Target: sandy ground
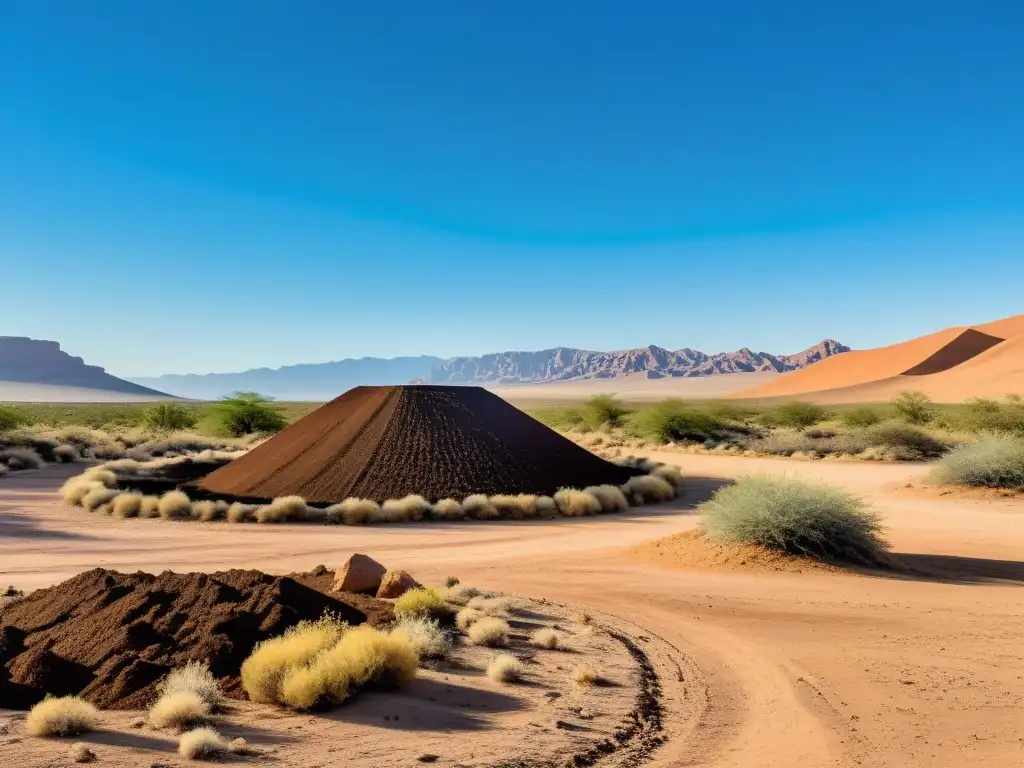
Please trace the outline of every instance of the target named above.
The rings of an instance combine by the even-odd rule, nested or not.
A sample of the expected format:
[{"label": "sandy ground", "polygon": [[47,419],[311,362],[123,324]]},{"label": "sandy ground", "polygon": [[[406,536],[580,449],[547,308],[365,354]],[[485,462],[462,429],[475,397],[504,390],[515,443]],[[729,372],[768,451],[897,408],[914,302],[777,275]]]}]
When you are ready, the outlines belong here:
[{"label": "sandy ground", "polygon": [[[667,743],[652,753],[650,765],[735,767],[984,766],[999,768],[1024,764],[1024,500],[926,497],[896,492],[902,484],[917,482],[925,467],[912,465],[773,461],[768,459],[666,454],[654,458],[682,464],[691,489],[681,502],[612,517],[538,523],[438,524],[366,528],[175,523],[94,517],[60,505],[54,490],[72,469],[56,467],[0,480],[0,581],[28,589],[53,584],[86,568],[206,570],[236,566],[283,572],[338,562],[353,551],[362,551],[430,580],[454,574],[478,586],[586,607],[597,618],[643,641],[660,677]],[[786,473],[837,483],[864,496],[884,514],[893,549],[914,565],[939,575],[913,578],[818,571],[800,573],[693,570],[638,553],[645,543],[696,526],[693,506],[729,478],[752,472]],[[375,725],[360,738],[385,739],[396,724]],[[334,765],[333,754],[304,754],[305,765]],[[531,725],[519,728],[522,749],[529,749]],[[459,739],[490,738],[486,726],[478,733],[459,732]],[[282,757],[303,738],[293,734],[293,743],[278,747]],[[378,760],[352,765],[396,765],[377,754]]]},{"label": "sandy ground", "polygon": [[597,394],[612,394],[623,400],[632,402],[655,401],[667,398],[700,399],[710,399],[722,397],[741,390],[766,384],[779,378],[780,374],[772,372],[752,372],[746,373],[709,375],[701,377],[681,377],[647,378],[646,374],[640,373],[610,378],[599,378],[547,383],[486,387],[517,406],[554,405],[580,401]]}]

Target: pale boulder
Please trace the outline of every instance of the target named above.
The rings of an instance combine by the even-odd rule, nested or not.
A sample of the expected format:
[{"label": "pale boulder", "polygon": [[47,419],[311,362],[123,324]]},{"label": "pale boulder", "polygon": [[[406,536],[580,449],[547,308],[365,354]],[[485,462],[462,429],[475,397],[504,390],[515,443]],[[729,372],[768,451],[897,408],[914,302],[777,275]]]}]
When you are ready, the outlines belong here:
[{"label": "pale boulder", "polygon": [[336,569],[333,590],[356,593],[376,594],[387,571],[384,566],[368,556],[357,553],[351,556],[342,567]]}]

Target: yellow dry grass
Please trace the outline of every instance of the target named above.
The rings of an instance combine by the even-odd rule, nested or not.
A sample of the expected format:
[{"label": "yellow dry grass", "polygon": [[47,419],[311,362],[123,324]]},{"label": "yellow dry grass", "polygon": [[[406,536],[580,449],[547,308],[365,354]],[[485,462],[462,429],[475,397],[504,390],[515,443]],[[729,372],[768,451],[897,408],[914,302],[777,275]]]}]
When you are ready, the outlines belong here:
[{"label": "yellow dry grass", "polygon": [[32,736],[65,736],[74,735],[94,730],[100,721],[100,713],[93,705],[76,696],[49,697],[33,706],[26,718],[26,729]]}]

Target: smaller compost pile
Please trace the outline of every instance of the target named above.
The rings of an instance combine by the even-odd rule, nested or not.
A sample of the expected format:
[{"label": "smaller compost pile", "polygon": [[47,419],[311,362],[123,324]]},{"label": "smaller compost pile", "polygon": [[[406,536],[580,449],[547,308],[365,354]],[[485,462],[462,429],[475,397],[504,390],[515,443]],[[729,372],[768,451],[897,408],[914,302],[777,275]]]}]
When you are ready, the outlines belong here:
[{"label": "smaller compost pile", "polygon": [[258,642],[281,633],[301,620],[316,620],[328,612],[351,625],[384,623],[392,617],[390,603],[348,593],[326,593],[331,581],[314,573],[280,577],[253,570],[235,570],[210,574],[165,572],[156,576],[140,572],[129,574],[94,568],[54,587],[37,591],[0,609],[0,708],[27,709],[48,695],[78,695],[103,708],[138,709],[153,703],[158,682],[174,668],[194,660],[207,662],[226,696],[244,697],[238,677],[241,665]]}]

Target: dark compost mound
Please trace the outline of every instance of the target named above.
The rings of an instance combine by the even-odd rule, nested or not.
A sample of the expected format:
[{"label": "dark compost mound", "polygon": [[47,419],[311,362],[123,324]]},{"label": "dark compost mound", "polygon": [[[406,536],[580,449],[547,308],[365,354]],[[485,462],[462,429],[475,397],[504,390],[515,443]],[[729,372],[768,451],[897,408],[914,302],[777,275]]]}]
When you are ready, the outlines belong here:
[{"label": "dark compost mound", "polygon": [[580,447],[482,387],[420,386],[356,387],[293,424],[278,435],[184,489],[191,494],[249,501],[263,501],[296,494],[313,503],[336,503],[350,497],[368,498],[380,502],[418,493],[433,502],[446,497],[461,499],[471,494],[554,494],[559,488],[622,483],[643,471],[613,464]]},{"label": "dark compost mound", "polygon": [[241,665],[257,642],[280,633],[303,619],[315,620],[328,611],[349,624],[378,624],[391,618],[390,604],[370,598],[344,594],[327,595],[320,588],[329,582],[304,573],[282,578],[251,570],[236,570],[211,574],[165,572],[157,576],[143,573],[125,574],[96,568],[0,608],[0,708],[28,708],[47,695],[77,694],[103,708],[127,709],[146,708],[156,697],[156,685],[170,670],[191,660],[207,661],[227,696],[243,697],[238,676]]}]

